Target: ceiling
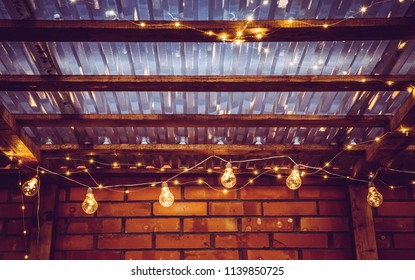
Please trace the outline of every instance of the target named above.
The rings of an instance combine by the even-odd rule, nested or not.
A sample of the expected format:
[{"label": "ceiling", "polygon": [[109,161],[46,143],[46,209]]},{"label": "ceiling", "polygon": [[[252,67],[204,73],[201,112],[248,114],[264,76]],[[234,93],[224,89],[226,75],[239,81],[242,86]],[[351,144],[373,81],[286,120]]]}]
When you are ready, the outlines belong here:
[{"label": "ceiling", "polygon": [[[407,160],[413,158],[414,138],[399,131],[403,126],[411,128],[415,117],[415,99],[412,86],[415,82],[415,1],[360,1],[327,0],[233,1],[138,0],[134,1],[60,0],[5,0],[0,3],[0,93],[2,120],[0,127],[3,131],[0,146],[4,154],[21,160],[28,165],[40,164],[56,170],[82,169],[88,166],[113,172],[157,171],[161,168],[189,168],[213,154],[238,163],[236,167],[242,170],[271,168],[276,165],[289,168],[292,163],[287,157],[256,161],[245,160],[275,156],[289,156],[298,163],[313,166],[322,166],[336,156],[331,167],[343,174],[357,175],[367,171],[367,166],[383,166],[413,170]],[[202,163],[201,169],[225,167],[218,158]],[[122,166],[111,166],[114,161],[121,162]]]}]

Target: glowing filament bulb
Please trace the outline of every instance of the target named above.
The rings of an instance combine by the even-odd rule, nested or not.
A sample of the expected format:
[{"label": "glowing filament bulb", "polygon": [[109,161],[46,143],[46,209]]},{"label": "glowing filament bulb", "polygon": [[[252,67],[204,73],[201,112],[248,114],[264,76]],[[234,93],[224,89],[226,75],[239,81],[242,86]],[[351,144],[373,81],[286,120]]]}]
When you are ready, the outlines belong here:
[{"label": "glowing filament bulb", "polygon": [[229,189],[230,188],[234,187],[236,183],[236,176],[234,175],[231,163],[227,163],[226,166],[225,171],[221,178],[221,182],[224,187]]},{"label": "glowing filament bulb", "polygon": [[98,204],[94,197],[93,191],[92,188],[88,188],[85,199],[82,204],[82,208],[85,213],[88,214],[92,214],[96,212],[98,208]]},{"label": "glowing filament bulb", "polygon": [[378,207],[382,204],[383,200],[383,196],[378,192],[373,183],[369,183],[369,186],[367,198],[367,202],[368,202],[370,206],[374,207]]},{"label": "glowing filament bulb", "polygon": [[300,177],[299,169],[299,165],[295,165],[290,175],[287,177],[286,182],[287,187],[292,190],[296,190],[296,189],[300,188],[302,181]]},{"label": "glowing filament bulb", "polygon": [[33,178],[27,181],[23,184],[21,188],[22,192],[25,196],[34,196],[39,190],[39,178],[38,176],[34,176]]},{"label": "glowing filament bulb", "polygon": [[170,191],[168,186],[166,182],[163,182],[162,184],[161,193],[159,197],[159,203],[164,207],[170,207],[174,202],[174,197],[172,193]]}]

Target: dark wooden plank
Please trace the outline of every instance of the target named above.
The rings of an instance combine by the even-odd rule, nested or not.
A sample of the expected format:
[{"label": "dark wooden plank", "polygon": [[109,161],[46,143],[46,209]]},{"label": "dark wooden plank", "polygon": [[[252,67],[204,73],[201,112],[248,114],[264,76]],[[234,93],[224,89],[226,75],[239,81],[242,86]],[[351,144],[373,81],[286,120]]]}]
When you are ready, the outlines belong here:
[{"label": "dark wooden plank", "polygon": [[[196,155],[194,154],[207,155],[261,155],[288,154],[317,153],[327,155],[334,155],[342,150],[336,147],[317,145],[285,145],[281,144],[257,145],[238,145],[234,144],[230,145],[206,144],[189,144],[187,145],[173,144],[114,144],[78,145],[74,144],[50,145],[40,145],[40,149],[45,156],[50,155],[85,154],[87,155],[120,154],[153,154],[170,153]],[[360,155],[366,150],[367,145],[360,145],[347,152],[351,154]]]},{"label": "dark wooden plank", "polygon": [[22,160],[24,164],[31,165],[35,164],[39,162],[41,157],[39,148],[31,139],[20,125],[18,125],[13,115],[7,110],[3,104],[0,104],[0,137],[2,141],[0,141],[0,150],[8,156],[15,156]]},{"label": "dark wooden plank", "polygon": [[51,76],[44,75],[40,76],[32,75],[0,75],[0,89],[6,91],[97,91],[163,91],[228,92],[262,92],[305,91],[309,92],[320,91],[400,91],[407,90],[415,79],[415,75],[354,76],[337,76],[323,75],[319,76],[307,75],[277,76],[169,76],[147,76],[115,75],[111,76],[99,75],[73,75]]},{"label": "dark wooden plank", "polygon": [[187,21],[178,23],[174,21],[151,21],[145,22],[121,21],[83,21],[7,20],[0,20],[0,37],[5,41],[58,41],[129,42],[216,42],[221,41],[221,34],[227,31],[229,40],[236,39],[229,37],[244,29],[242,40],[247,41],[258,41],[256,34],[263,33],[262,41],[276,42],[299,41],[331,41],[354,40],[408,40],[415,39],[415,18],[407,18],[362,18],[338,20],[274,20],[270,21],[260,20],[248,22],[244,21]]},{"label": "dark wooden plank", "polygon": [[68,127],[72,126],[81,127],[317,127],[384,127],[388,126],[392,116],[388,115],[366,116],[359,115],[351,116],[319,115],[276,115],[272,114],[254,115],[243,114],[221,115],[188,114],[101,114],[20,114],[14,116],[17,122],[24,127]]},{"label": "dark wooden plank", "polygon": [[33,223],[32,229],[30,250],[31,254],[31,259],[38,260],[50,260],[51,249],[53,237],[53,224],[54,220],[55,206],[57,202],[57,184],[46,184],[40,187],[41,197],[41,201],[39,215],[39,229],[36,223]]},{"label": "dark wooden plank", "polygon": [[356,254],[357,260],[377,260],[378,258],[377,248],[373,221],[372,210],[368,204],[366,200],[367,192],[367,186],[358,185],[360,186],[349,186],[350,201],[354,235]]}]

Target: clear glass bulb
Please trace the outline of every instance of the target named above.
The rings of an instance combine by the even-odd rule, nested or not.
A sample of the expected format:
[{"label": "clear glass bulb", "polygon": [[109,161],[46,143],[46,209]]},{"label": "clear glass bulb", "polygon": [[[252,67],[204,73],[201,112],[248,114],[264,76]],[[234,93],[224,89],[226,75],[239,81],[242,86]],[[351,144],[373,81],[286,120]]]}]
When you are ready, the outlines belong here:
[{"label": "clear glass bulb", "polygon": [[159,203],[164,207],[170,207],[174,202],[174,197],[172,193],[170,191],[168,186],[166,182],[163,182],[162,184],[161,193],[159,197]]},{"label": "clear glass bulb", "polygon": [[236,176],[234,175],[231,163],[227,163],[226,166],[225,171],[221,178],[221,182],[224,187],[229,189],[235,186],[236,182]]},{"label": "clear glass bulb", "polygon": [[88,188],[85,199],[82,204],[82,208],[85,213],[88,214],[92,214],[96,212],[98,208],[98,204],[94,197],[93,191],[92,188]]},{"label": "clear glass bulb", "polygon": [[368,191],[367,200],[368,204],[373,207],[378,207],[382,204],[383,200],[383,196],[378,192],[373,183],[369,183],[369,187]]},{"label": "clear glass bulb", "polygon": [[39,190],[39,178],[38,176],[34,176],[34,177],[24,183],[21,188],[22,192],[25,196],[34,196]]},{"label": "clear glass bulb", "polygon": [[299,166],[297,165],[295,165],[290,175],[287,177],[286,182],[287,187],[292,190],[296,190],[296,189],[300,188],[302,182],[299,171]]}]

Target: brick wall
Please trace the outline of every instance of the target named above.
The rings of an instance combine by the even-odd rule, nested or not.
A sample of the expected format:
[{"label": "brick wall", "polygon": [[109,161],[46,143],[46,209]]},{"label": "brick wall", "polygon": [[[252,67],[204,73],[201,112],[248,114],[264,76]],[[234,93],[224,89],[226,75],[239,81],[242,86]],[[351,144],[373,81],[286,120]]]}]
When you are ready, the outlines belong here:
[{"label": "brick wall", "polygon": [[[60,184],[60,200],[55,221],[55,234],[52,258],[57,259],[351,259],[355,258],[347,192],[347,188],[327,185],[323,182],[315,186],[303,186],[297,191],[291,191],[286,188],[283,180],[268,177],[256,180],[254,184],[236,192],[232,191],[225,194],[196,184],[170,188],[175,197],[175,203],[169,208],[162,207],[158,202],[160,188],[130,188],[128,195],[123,188],[112,190],[101,189],[93,191],[100,207],[93,216],[86,215],[80,208],[87,189]],[[123,183],[137,182],[137,179],[124,179]],[[209,182],[218,187],[216,177]],[[190,181],[196,178],[179,178],[183,181]],[[122,179],[112,179],[119,184]],[[141,181],[153,181],[153,177]]]},{"label": "brick wall", "polygon": [[[24,197],[24,211],[22,208],[22,199],[20,189],[18,185],[18,178],[17,174],[10,174],[12,175],[2,176],[0,180],[0,259],[24,259],[30,248],[30,236],[32,223],[33,207],[33,198]],[[25,227],[23,226],[23,213],[25,216]],[[27,234],[25,236],[23,232],[26,227]]]},{"label": "brick wall", "polygon": [[374,222],[376,234],[376,238],[379,256],[379,259],[415,259],[415,188],[407,187],[393,190],[386,188],[378,188],[384,198],[384,202],[379,208],[374,211]]}]

